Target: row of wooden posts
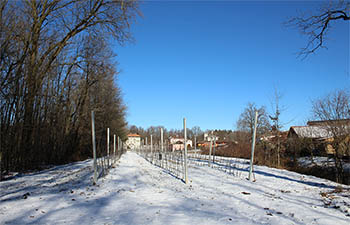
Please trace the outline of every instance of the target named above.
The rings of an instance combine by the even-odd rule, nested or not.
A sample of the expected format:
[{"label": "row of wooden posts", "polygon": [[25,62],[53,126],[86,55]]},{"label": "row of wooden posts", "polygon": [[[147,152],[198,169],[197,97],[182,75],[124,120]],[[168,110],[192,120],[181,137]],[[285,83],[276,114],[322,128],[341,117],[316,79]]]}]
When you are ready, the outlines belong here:
[{"label": "row of wooden posts", "polygon": [[123,144],[119,136],[117,137],[114,133],[113,138],[113,153],[110,152],[110,130],[111,129],[107,128],[107,143],[106,156],[102,156],[101,158],[97,158],[96,147],[95,128],[94,111],[91,112],[92,128],[92,135],[93,157],[93,167],[94,173],[93,178],[93,182],[95,185],[98,179],[101,175],[105,175],[112,166],[119,158],[123,152]]},{"label": "row of wooden posts", "polygon": [[[165,161],[166,165],[163,165],[162,154],[165,153],[165,157],[169,156],[169,151],[164,151],[163,129],[161,127],[161,134],[160,149],[153,149],[153,143],[152,134],[150,137],[151,144],[149,149],[143,149],[138,153],[143,153],[146,158],[150,159],[151,163],[154,163],[154,159],[157,159],[156,154],[158,154],[158,160],[159,164],[158,166],[162,167],[166,166],[169,171],[174,171],[178,177],[180,175],[179,170],[179,166],[172,167],[171,164],[174,161],[182,164],[183,172],[183,179],[186,185],[188,182],[188,162],[187,139],[186,118],[183,119],[184,143],[184,151],[180,159],[178,155],[176,157],[170,154],[169,161]],[[113,163],[115,163],[117,159],[121,155],[119,152],[123,147],[119,137],[113,136],[113,154],[111,158],[110,153],[110,131],[107,127],[107,158],[100,159],[101,164],[102,168],[102,173],[105,173],[105,169],[109,169]],[[100,174],[98,170],[99,164],[98,166],[96,151],[95,130],[94,113],[92,110],[91,114],[92,122],[92,134],[93,156],[93,165],[94,173],[93,180],[95,184]],[[250,163],[249,174],[248,179],[251,180],[252,178],[254,154],[258,112],[255,112],[255,123],[253,136],[251,158]],[[211,162],[210,158],[212,157],[213,164],[215,161],[215,155],[216,137],[215,139],[212,132],[210,143],[208,162],[208,166],[211,166]],[[148,150],[150,150],[150,156],[149,158]],[[116,148],[116,143],[118,143],[118,148]],[[211,155],[213,150],[213,156]]]},{"label": "row of wooden posts", "polygon": [[[181,177],[187,185],[188,181],[188,166],[187,161],[188,161],[187,157],[188,151],[186,143],[187,143],[187,135],[186,122],[186,118],[183,119],[184,135],[184,151],[179,154],[179,152],[173,152],[166,148],[164,148],[164,139],[163,128],[160,129],[160,134],[161,138],[159,146],[153,146],[153,139],[151,134],[150,136],[150,145],[145,145],[141,146],[141,149],[137,149],[137,152],[140,154],[152,163],[167,170],[174,175],[179,178]],[[184,171],[183,172],[182,177],[180,171],[180,170]],[[147,141],[147,136],[146,139]]]},{"label": "row of wooden posts", "polygon": [[[183,156],[183,160],[179,159],[178,154],[173,154],[168,151],[164,151],[163,138],[163,130],[161,127],[161,135],[160,148],[156,149],[153,149],[152,135],[150,135],[151,142],[150,148],[146,145],[142,146],[145,147],[139,152],[152,163],[154,163],[161,167],[166,169],[178,178],[180,173],[179,174],[178,168],[182,168],[177,165],[179,162],[183,162],[183,178],[185,183],[188,184],[188,157],[187,144],[186,121],[185,117],[183,121],[184,133],[184,153],[179,156]],[[255,118],[254,129],[252,140],[251,157],[250,162],[248,179],[251,181],[253,177],[253,166],[255,146],[258,113],[256,110],[255,114]],[[208,164],[209,168],[211,165],[211,161],[215,164],[215,155],[216,139],[212,132],[211,134],[209,150]],[[162,152],[166,158],[170,157],[170,164],[166,159],[164,164],[162,156],[163,158]],[[171,164],[175,162],[176,163],[175,167],[171,167]],[[147,144],[147,136],[145,142]],[[159,154],[158,158],[155,154]],[[196,144],[195,147],[196,150]]]},{"label": "row of wooden posts", "polygon": [[[184,156],[183,163],[184,172],[183,177],[184,181],[187,185],[188,181],[188,162],[187,139],[186,118],[184,118],[183,121],[184,143],[184,154],[180,154]],[[255,115],[255,119],[254,130],[252,140],[252,147],[251,156],[248,180],[252,180],[253,167],[254,155],[256,135],[258,113],[256,110]],[[215,155],[216,139],[213,134],[213,131],[211,134],[209,150],[208,165],[210,168],[211,164],[211,159],[210,161],[211,157],[214,164],[215,162]],[[164,169],[162,157],[162,153],[165,153],[165,157],[168,157],[169,151],[164,151],[163,138],[163,130],[161,127],[161,139],[160,144],[159,155],[158,160],[160,160],[159,165]],[[150,153],[151,157],[149,157],[149,154],[148,149],[143,149],[142,153],[144,153],[144,157],[149,158],[149,159],[153,164],[154,162],[154,158],[156,158],[154,154],[153,147],[152,135],[149,137],[151,138]],[[172,172],[172,169],[167,165],[169,164],[167,160],[165,161],[168,168],[165,168]],[[173,154],[170,154],[170,159],[172,159],[173,160],[169,162],[174,162],[173,158]],[[179,170],[174,170],[175,176],[178,171]],[[182,161],[176,158],[176,162]],[[147,138],[146,136],[146,142],[144,143],[147,143]],[[174,167],[178,169],[178,166]],[[196,145],[195,148],[196,150]],[[213,151],[213,156],[212,154]]]}]

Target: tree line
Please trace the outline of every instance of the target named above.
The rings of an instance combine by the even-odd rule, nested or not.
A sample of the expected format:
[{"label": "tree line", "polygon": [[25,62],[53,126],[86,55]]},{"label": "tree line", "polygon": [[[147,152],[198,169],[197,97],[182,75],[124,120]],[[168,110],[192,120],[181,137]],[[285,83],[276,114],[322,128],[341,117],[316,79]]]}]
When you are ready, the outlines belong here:
[{"label": "tree line", "polygon": [[[161,140],[161,129],[163,129],[163,136],[164,140],[168,140],[171,137],[178,137],[183,138],[184,134],[183,129],[168,129],[163,126],[151,126],[147,128],[138,127],[134,125],[130,125],[128,128],[129,133],[139,134],[144,140],[147,137],[148,144],[150,144],[150,137],[152,134],[152,138],[153,144],[159,144]],[[199,126],[194,126],[194,127],[186,129],[187,133],[187,138],[193,140],[194,142],[195,136],[197,141],[203,140],[203,133],[204,133]]]},{"label": "tree line", "polygon": [[117,84],[118,71],[111,47],[113,43],[123,44],[133,40],[129,29],[131,24],[139,14],[137,1],[91,0],[24,0],[14,1],[0,0],[0,149],[1,169],[6,172],[13,170],[20,171],[39,168],[43,165],[64,163],[74,160],[83,159],[91,155],[91,110],[95,111],[96,136],[98,149],[104,149],[105,129],[110,126],[111,133],[117,135],[125,141],[127,133],[125,114],[126,107],[122,100],[121,91]]}]

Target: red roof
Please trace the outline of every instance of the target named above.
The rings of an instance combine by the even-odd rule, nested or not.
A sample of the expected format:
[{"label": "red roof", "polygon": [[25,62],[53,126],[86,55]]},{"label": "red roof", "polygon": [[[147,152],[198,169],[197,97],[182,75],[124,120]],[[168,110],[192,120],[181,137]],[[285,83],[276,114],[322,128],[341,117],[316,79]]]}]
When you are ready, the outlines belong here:
[{"label": "red roof", "polygon": [[129,134],[126,136],[131,137],[140,137],[140,135],[136,134]]}]

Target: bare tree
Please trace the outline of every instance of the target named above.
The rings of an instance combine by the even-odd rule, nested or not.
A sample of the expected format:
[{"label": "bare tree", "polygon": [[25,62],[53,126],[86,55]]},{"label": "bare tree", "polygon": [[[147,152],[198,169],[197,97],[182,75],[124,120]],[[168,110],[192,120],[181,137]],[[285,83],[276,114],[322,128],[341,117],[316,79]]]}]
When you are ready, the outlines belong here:
[{"label": "bare tree", "polygon": [[252,137],[254,127],[255,111],[258,111],[257,132],[258,136],[264,133],[269,130],[271,126],[269,122],[268,115],[264,106],[263,106],[259,108],[253,103],[248,103],[246,107],[242,113],[241,113],[237,122],[237,129],[241,131],[246,131],[250,133],[250,137]]},{"label": "bare tree", "polygon": [[2,166],[6,171],[13,170],[23,170],[36,167],[36,164],[47,163],[61,163],[65,161],[88,156],[89,144],[81,140],[89,133],[89,124],[90,110],[96,110],[96,124],[102,128],[108,122],[121,138],[126,138],[125,106],[122,101],[119,88],[116,83],[117,70],[114,62],[110,60],[112,56],[107,43],[113,39],[122,44],[133,40],[129,30],[130,25],[139,13],[137,1],[97,0],[70,0],[66,1],[50,0],[34,0],[8,1],[0,0],[0,109],[1,131],[0,152],[2,156]]},{"label": "bare tree", "polygon": [[152,135],[153,140],[153,144],[156,145],[159,143],[160,143],[161,137],[160,132],[161,134],[161,129],[163,129],[163,136],[165,141],[169,136],[170,135],[167,129],[163,126],[149,126],[151,127],[147,128],[145,132],[147,135],[148,136]]},{"label": "bare tree", "polygon": [[299,56],[303,56],[305,57],[321,48],[326,48],[325,42],[330,29],[331,29],[331,24],[337,21],[350,21],[350,2],[346,0],[342,0],[338,1],[329,1],[323,4],[317,12],[307,13],[301,14],[293,18],[286,22],[286,25],[295,27],[304,35],[308,36],[308,42],[304,48],[303,47],[299,53]]},{"label": "bare tree", "polygon": [[315,118],[323,121],[328,132],[332,139],[330,144],[333,151],[333,155],[335,163],[335,173],[337,182],[342,182],[344,178],[343,160],[341,159],[345,156],[349,157],[350,155],[349,143],[350,125],[350,95],[348,91],[342,90],[337,91],[333,92],[322,98],[317,99],[312,102],[312,111]]},{"label": "bare tree", "polygon": [[22,145],[26,152],[30,152],[33,147],[31,143],[35,132],[35,124],[37,120],[38,110],[37,106],[40,99],[40,89],[46,76],[51,69],[53,64],[62,51],[64,49],[70,46],[74,38],[86,31],[90,31],[95,33],[102,37],[104,34],[110,34],[116,39],[122,43],[129,38],[128,28],[130,19],[134,16],[134,10],[135,5],[133,1],[128,1],[122,6],[123,1],[106,1],[102,0],[88,1],[48,1],[42,0],[40,1],[27,1],[23,4],[19,3],[17,6],[24,11],[27,20],[31,22],[26,41],[28,43],[28,60],[25,67],[25,77],[24,81],[26,86],[24,98],[24,123],[22,135]]},{"label": "bare tree", "polygon": [[281,123],[280,116],[282,112],[286,110],[287,109],[283,106],[282,106],[280,102],[283,96],[279,90],[275,87],[274,86],[273,100],[272,98],[271,104],[272,108],[272,112],[269,116],[270,120],[271,120],[273,125],[272,127],[272,131],[274,134],[276,138],[275,139],[276,143],[275,148],[276,146],[277,160],[277,165],[279,168],[280,164],[280,157],[281,145],[281,141],[280,132],[283,127],[283,123]]},{"label": "bare tree", "polygon": [[194,126],[194,128],[193,126],[191,130],[193,134],[196,138],[196,141],[200,140],[199,139],[199,137],[203,132],[199,126]]}]

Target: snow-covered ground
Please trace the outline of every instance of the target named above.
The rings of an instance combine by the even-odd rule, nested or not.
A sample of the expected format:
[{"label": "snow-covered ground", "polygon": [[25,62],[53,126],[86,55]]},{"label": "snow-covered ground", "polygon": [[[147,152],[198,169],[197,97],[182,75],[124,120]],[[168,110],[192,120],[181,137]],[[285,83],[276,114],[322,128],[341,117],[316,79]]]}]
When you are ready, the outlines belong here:
[{"label": "snow-covered ground", "polygon": [[[311,157],[302,157],[298,159],[299,166],[306,167],[318,166],[326,168],[333,167],[334,167],[335,163],[333,158],[323,157],[322,157],[316,156],[318,157],[313,157],[311,160]],[[350,162],[347,162],[343,161],[343,168],[346,173],[350,173]]]},{"label": "snow-covered ground", "polygon": [[25,175],[0,183],[0,224],[338,224],[350,224],[350,186],[340,186],[333,182],[292,172],[259,166],[255,167],[255,182],[246,180],[248,164],[242,162],[239,173],[230,174],[220,169],[219,163],[213,167],[193,165],[189,169],[190,183],[186,185],[180,180],[132,152],[127,152],[107,176],[99,180],[97,186],[92,186],[91,175],[92,177],[91,160],[57,167],[37,173]]}]

